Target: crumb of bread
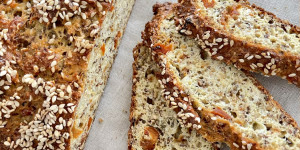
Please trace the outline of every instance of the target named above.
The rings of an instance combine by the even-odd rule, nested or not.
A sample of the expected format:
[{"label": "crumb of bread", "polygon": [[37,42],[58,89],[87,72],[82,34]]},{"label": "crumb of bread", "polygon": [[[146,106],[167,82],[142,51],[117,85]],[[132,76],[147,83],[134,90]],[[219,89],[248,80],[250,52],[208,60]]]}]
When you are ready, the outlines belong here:
[{"label": "crumb of bread", "polygon": [[103,121],[103,119],[101,118],[99,118],[99,123],[102,123]]}]

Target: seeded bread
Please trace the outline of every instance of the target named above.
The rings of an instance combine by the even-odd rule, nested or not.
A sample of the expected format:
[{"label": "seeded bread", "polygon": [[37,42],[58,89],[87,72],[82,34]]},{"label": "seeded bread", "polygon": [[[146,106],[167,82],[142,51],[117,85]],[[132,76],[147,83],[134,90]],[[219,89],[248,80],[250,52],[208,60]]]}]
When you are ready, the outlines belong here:
[{"label": "seeded bread", "polygon": [[235,67],[210,58],[206,51],[198,47],[197,41],[189,37],[181,35],[176,28],[177,13],[176,10],[177,4],[164,4],[154,6],[155,16],[152,21],[147,24],[143,37],[147,46],[151,46],[153,56],[160,68],[160,72],[157,76],[165,91],[163,95],[171,104],[181,122],[188,127],[192,127],[202,134],[208,141],[215,142],[224,142],[232,149],[245,149],[249,150],[260,149],[277,149],[284,150],[289,149],[293,150],[300,149],[300,133],[296,122],[282,108],[256,80],[248,74],[235,68]]},{"label": "seeded bread", "polygon": [[254,5],[250,5],[247,0],[181,0],[182,6],[178,7],[179,12],[182,16],[177,25],[179,30],[184,34],[189,35],[197,39],[202,49],[207,50],[214,60],[215,59],[222,60],[228,64],[232,64],[239,68],[255,72],[259,72],[268,76],[273,75],[277,75],[299,86],[300,80],[300,28],[278,18],[273,14],[261,8]]},{"label": "seeded bread", "polygon": [[133,5],[134,0],[1,0],[0,5],[0,96],[0,150],[17,149],[27,150],[32,149],[72,149],[76,150],[83,149],[85,141],[94,118],[94,112],[97,107],[109,74],[110,69],[117,51],[118,45]]},{"label": "seeded bread", "polygon": [[173,149],[179,150],[183,149],[190,150],[194,149],[209,150],[214,149],[212,143],[208,142],[195,131],[181,126],[177,120],[176,114],[173,110],[169,108],[169,103],[165,101],[162,95],[162,89],[154,73],[159,70],[152,59],[151,61],[151,53],[150,49],[140,44],[134,49],[133,78],[133,93],[130,116],[131,126],[129,132],[129,139],[128,143],[129,149],[140,150],[175,150]]}]

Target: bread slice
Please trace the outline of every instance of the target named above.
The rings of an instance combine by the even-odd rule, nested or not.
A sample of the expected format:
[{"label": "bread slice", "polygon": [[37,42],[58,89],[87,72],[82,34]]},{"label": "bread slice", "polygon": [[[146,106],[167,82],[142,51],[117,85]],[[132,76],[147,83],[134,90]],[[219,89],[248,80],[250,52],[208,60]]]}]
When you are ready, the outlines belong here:
[{"label": "bread slice", "polygon": [[140,44],[134,49],[133,78],[133,89],[130,118],[131,124],[128,137],[129,137],[128,145],[129,149],[136,150],[174,150],[174,149],[178,150],[182,149],[191,150],[193,149],[210,150],[214,149],[212,143],[208,142],[203,138],[194,130],[188,129],[190,128],[181,127],[181,125],[177,120],[176,114],[173,110],[169,108],[170,104],[166,101],[162,95],[162,89],[155,75],[158,69],[151,57],[151,52],[149,48]]},{"label": "bread slice", "polygon": [[0,91],[0,150],[17,149],[42,149],[72,149],[76,150],[83,149],[85,141],[94,118],[94,112],[97,107],[108,77],[110,68],[116,55],[118,46],[132,8],[134,0],[36,0],[2,0],[0,4]]},{"label": "bread slice", "polygon": [[198,39],[201,48],[209,52],[213,59],[222,60],[228,64],[232,64],[239,68],[255,72],[259,72],[268,76],[273,75],[277,75],[299,86],[300,80],[300,28],[278,18],[273,14],[261,8],[254,5],[250,5],[247,0],[181,0],[183,5],[178,7],[179,12],[182,16],[179,20],[177,25],[179,30],[184,34],[191,36]]},{"label": "bread slice", "polygon": [[178,117],[187,127],[192,127],[200,132],[208,141],[215,142],[226,142],[231,149],[245,149],[249,150],[260,149],[278,149],[282,150],[287,149],[295,150],[300,148],[300,134],[299,129],[295,121],[282,108],[258,82],[248,74],[235,68],[234,66],[228,65],[216,60],[212,60],[204,50],[198,47],[197,41],[189,37],[181,35],[176,28],[176,19],[178,12],[176,12],[176,4],[166,4],[162,5],[155,5],[154,10],[155,16],[152,21],[147,24],[143,37],[147,46],[151,46],[153,56],[161,71],[159,75],[159,81],[165,90],[163,95],[170,102]]}]

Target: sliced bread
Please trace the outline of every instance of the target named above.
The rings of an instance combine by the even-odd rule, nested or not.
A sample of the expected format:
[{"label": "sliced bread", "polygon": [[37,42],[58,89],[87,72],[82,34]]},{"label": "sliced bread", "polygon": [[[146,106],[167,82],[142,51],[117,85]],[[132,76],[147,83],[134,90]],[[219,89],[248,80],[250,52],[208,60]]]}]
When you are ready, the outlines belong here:
[{"label": "sliced bread", "polygon": [[153,56],[160,68],[160,72],[157,76],[165,91],[163,95],[170,103],[177,114],[177,116],[186,127],[191,127],[197,130],[203,137],[212,142],[226,142],[231,149],[245,149],[249,150],[260,149],[277,149],[284,150],[288,149],[295,150],[300,149],[300,133],[296,122],[282,108],[258,82],[248,74],[220,61],[212,60],[206,52],[198,46],[198,42],[194,39],[180,34],[176,28],[176,19],[180,14],[176,11],[178,5],[166,3],[162,5],[157,4],[154,8],[155,16],[152,21],[147,24],[143,37],[146,45],[151,47]]},{"label": "sliced bread", "polygon": [[84,144],[94,119],[94,113],[98,105],[109,75],[109,71],[116,55],[120,39],[123,33],[133,5],[135,0],[1,0],[0,5],[0,117],[0,150],[13,150],[52,149],[59,150],[68,149],[79,150],[84,148]]},{"label": "sliced bread", "polygon": [[210,150],[214,149],[212,143],[208,142],[197,132],[183,126],[177,121],[176,113],[168,107],[171,105],[166,101],[162,95],[162,88],[155,75],[158,69],[153,60],[151,60],[151,52],[149,48],[140,44],[134,49],[133,78],[133,88],[130,118],[131,124],[128,137],[129,139],[128,144],[128,148],[134,150],[184,150],[182,149],[190,150],[197,149],[206,150]]},{"label": "sliced bread", "polygon": [[300,82],[300,28],[278,18],[273,14],[261,8],[254,5],[250,5],[246,0],[181,0],[182,5],[177,8],[181,16],[177,23],[178,29],[183,34],[189,35],[197,39],[202,49],[207,50],[214,60],[215,59],[222,60],[228,64],[232,64],[239,68],[255,72],[259,72],[268,76],[273,75],[277,75],[299,86]]}]

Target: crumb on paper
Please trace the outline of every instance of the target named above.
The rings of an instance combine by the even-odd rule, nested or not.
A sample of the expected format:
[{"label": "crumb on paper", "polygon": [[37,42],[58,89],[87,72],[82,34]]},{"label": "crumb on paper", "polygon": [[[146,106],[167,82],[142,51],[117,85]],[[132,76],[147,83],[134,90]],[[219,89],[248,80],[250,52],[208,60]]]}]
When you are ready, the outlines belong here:
[{"label": "crumb on paper", "polygon": [[127,114],[129,112],[126,110],[122,110],[124,111],[122,112]]},{"label": "crumb on paper", "polygon": [[102,123],[103,121],[103,119],[101,118],[99,118],[99,123]]}]

